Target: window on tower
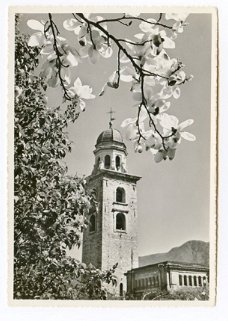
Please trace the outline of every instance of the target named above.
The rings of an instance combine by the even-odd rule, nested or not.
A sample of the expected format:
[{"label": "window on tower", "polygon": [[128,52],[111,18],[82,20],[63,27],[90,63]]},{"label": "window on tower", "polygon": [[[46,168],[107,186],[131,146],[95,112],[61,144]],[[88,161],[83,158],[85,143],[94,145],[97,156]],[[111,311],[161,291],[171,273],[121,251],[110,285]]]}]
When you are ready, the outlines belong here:
[{"label": "window on tower", "polygon": [[119,187],[118,187],[116,191],[116,202],[126,203],[124,202],[126,202],[125,195],[125,190],[123,188]]},{"label": "window on tower", "polygon": [[90,232],[94,232],[96,227],[96,219],[94,214],[93,213],[90,217],[89,222],[90,223],[89,226],[89,230]]},{"label": "window on tower", "polygon": [[124,214],[122,213],[118,213],[116,216],[116,230],[120,230],[125,231],[126,229],[126,219]]},{"label": "window on tower", "polygon": [[105,163],[104,165],[106,169],[109,169],[110,168],[111,160],[109,155],[106,155],[105,158],[104,164]]},{"label": "window on tower", "polygon": [[120,169],[120,157],[118,156],[116,156],[116,161],[115,159],[116,165],[116,170],[119,171]]}]

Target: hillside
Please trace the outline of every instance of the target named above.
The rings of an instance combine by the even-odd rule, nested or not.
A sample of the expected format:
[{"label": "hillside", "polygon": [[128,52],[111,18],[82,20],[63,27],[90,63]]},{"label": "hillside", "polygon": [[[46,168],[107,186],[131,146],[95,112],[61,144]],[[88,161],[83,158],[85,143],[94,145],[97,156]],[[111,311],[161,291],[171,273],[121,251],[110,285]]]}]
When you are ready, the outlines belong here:
[{"label": "hillside", "polygon": [[153,264],[164,261],[174,261],[190,263],[200,264],[208,266],[209,264],[209,242],[200,241],[196,240],[191,240],[178,247],[175,247],[166,253],[160,253],[143,256],[139,257],[139,266],[143,266],[151,264]]}]

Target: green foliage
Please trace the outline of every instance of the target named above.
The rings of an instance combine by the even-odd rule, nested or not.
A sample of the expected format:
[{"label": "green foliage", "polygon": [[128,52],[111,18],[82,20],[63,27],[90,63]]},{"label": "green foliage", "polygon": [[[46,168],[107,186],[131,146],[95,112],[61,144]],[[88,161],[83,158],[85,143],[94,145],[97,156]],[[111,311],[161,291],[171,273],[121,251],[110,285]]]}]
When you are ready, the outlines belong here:
[{"label": "green foliage", "polygon": [[208,287],[200,288],[194,288],[188,289],[190,288],[178,290],[172,292],[164,291],[158,291],[145,293],[143,296],[143,300],[185,300],[190,301],[195,300],[195,301],[199,300],[200,301],[205,300],[209,300],[209,291]]},{"label": "green foliage", "polygon": [[84,180],[77,177],[70,177],[67,173],[67,169],[62,160],[71,149],[66,129],[69,123],[75,121],[77,117],[77,104],[76,100],[65,108],[59,107],[52,109],[47,106],[47,100],[45,95],[46,85],[43,78],[35,76],[35,69],[39,61],[39,48],[27,46],[27,38],[16,31],[15,54],[15,144],[14,148],[15,156],[15,179],[14,183],[15,197],[14,226],[14,298],[19,299],[51,299],[104,298],[106,293],[102,282],[115,282],[111,275],[114,270],[102,272],[91,266],[87,266],[68,256],[66,251],[74,246],[80,246],[80,238],[82,230],[87,226],[86,216],[90,211],[94,211],[96,205],[92,195],[86,193]]}]

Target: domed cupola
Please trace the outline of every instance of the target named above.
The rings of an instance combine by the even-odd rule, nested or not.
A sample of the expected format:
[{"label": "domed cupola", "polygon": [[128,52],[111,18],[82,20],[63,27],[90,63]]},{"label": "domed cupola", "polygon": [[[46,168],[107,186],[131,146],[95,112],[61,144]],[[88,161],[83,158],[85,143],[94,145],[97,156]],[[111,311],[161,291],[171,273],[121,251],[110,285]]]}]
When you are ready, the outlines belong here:
[{"label": "domed cupola", "polygon": [[126,147],[124,143],[123,144],[123,139],[121,134],[118,130],[111,128],[109,129],[104,131],[98,136],[96,144],[96,148],[100,146],[98,145],[116,145],[120,147],[121,146],[122,148],[126,149]]},{"label": "domed cupola", "polygon": [[108,170],[121,172],[126,174],[126,157],[127,153],[126,146],[123,141],[122,135],[119,131],[115,129],[110,126],[110,128],[102,132],[98,137],[96,142],[94,154],[95,154],[95,165],[93,170],[93,174],[100,170]]}]

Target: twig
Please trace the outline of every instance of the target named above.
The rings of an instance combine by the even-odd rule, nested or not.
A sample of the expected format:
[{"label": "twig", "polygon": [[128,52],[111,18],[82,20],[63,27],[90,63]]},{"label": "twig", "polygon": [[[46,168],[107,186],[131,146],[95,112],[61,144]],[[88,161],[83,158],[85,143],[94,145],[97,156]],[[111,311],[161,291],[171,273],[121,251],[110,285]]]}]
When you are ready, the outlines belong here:
[{"label": "twig", "polygon": [[53,48],[56,54],[57,58],[56,58],[58,70],[58,75],[61,85],[62,88],[64,92],[64,96],[66,100],[71,100],[71,98],[68,94],[68,91],[66,87],[65,86],[65,81],[62,79],[61,72],[62,67],[66,68],[70,66],[68,66],[64,65],[61,60],[61,54],[59,51],[56,38],[55,30],[55,28],[58,35],[58,29],[56,25],[55,24],[52,19],[52,16],[49,12],[48,16],[49,15],[50,26],[53,36],[54,41],[53,46]]},{"label": "twig", "polygon": [[[161,19],[161,18],[157,20],[159,21],[154,22],[146,21],[148,20],[138,17],[127,17],[124,15],[123,17],[108,19],[106,19],[98,21],[98,24],[100,24],[108,22],[120,22],[122,20],[136,20],[144,22],[152,25],[156,25],[161,26],[168,29],[172,30],[172,26],[169,26],[159,22]],[[161,13],[160,15],[162,15]]]}]

